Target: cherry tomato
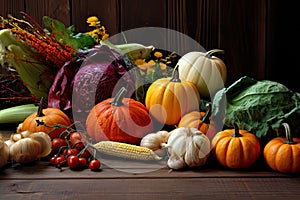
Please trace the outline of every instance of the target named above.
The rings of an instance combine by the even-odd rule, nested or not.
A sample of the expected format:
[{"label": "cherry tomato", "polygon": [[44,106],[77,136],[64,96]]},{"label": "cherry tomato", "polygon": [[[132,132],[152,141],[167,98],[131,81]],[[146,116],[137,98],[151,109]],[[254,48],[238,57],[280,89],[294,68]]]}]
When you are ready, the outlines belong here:
[{"label": "cherry tomato", "polygon": [[67,162],[70,169],[74,169],[78,168],[80,163],[79,160],[78,156],[74,155],[70,155],[72,156],[69,156]]},{"label": "cherry tomato", "polygon": [[87,159],[83,157],[80,157],[79,160],[79,166],[80,168],[84,168],[87,164]]},{"label": "cherry tomato", "polygon": [[73,145],[79,142],[81,142],[85,141],[86,138],[84,134],[79,132],[72,132],[70,135],[69,139],[70,141]]},{"label": "cherry tomato", "polygon": [[63,156],[59,156],[58,158],[57,156],[55,163],[57,167],[65,166],[66,164],[66,158]]},{"label": "cherry tomato", "polygon": [[89,167],[92,171],[96,171],[100,169],[101,165],[100,161],[96,159],[92,160],[89,162]]},{"label": "cherry tomato", "polygon": [[78,143],[74,143],[72,147],[78,149],[78,150],[82,150],[85,146],[83,142],[81,141],[76,142]]},{"label": "cherry tomato", "polygon": [[67,143],[64,139],[60,138],[54,138],[52,141],[52,151],[54,152],[58,152],[61,147],[66,146],[67,146]]},{"label": "cherry tomato", "polygon": [[87,148],[86,151],[85,149],[81,155],[81,157],[83,157],[87,159],[91,157],[91,154]]},{"label": "cherry tomato", "polygon": [[68,149],[66,153],[67,157],[74,155],[77,155],[79,152],[79,150],[75,148],[70,148],[72,149]]},{"label": "cherry tomato", "polygon": [[56,155],[55,155],[50,158],[50,162],[52,165],[56,165],[56,160],[58,156]]}]

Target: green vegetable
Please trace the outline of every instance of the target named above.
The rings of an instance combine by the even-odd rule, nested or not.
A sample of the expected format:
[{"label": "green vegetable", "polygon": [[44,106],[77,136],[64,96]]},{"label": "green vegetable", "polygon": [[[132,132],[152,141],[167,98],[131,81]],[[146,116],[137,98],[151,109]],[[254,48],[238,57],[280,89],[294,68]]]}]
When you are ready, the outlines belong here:
[{"label": "green vegetable", "polygon": [[9,29],[0,30],[0,65],[5,66],[7,65],[11,68],[17,71],[18,74],[25,85],[34,96],[38,98],[48,95],[48,91],[52,83],[51,74],[54,72],[49,71],[48,67],[44,65],[35,59],[37,56],[33,49],[29,48],[21,41],[13,35]]},{"label": "green vegetable", "polygon": [[60,42],[66,44],[70,45],[73,48],[77,50],[80,49],[86,49],[90,48],[96,44],[96,42],[94,38],[90,35],[85,33],[82,33],[74,34],[75,28],[73,25],[67,28],[63,23],[58,20],[51,18],[48,16],[43,16],[43,22],[47,32],[50,34],[54,35],[55,39]]},{"label": "green vegetable", "polygon": [[0,124],[17,123],[23,122],[29,115],[33,113],[38,111],[38,106],[33,104],[24,104],[26,105],[21,105],[8,108],[1,110],[0,111]]},{"label": "green vegetable", "polygon": [[133,60],[140,59],[144,59],[149,57],[151,52],[155,49],[155,47],[151,45],[149,46],[145,46],[141,44],[137,43],[129,43],[116,45],[107,40],[103,41],[101,39],[100,43],[101,45],[105,45],[112,49],[113,49],[122,54],[126,55],[129,59]]},{"label": "green vegetable", "polygon": [[218,123],[222,122],[226,126],[231,127],[234,121],[241,129],[245,129],[255,134],[259,138],[263,140],[267,138],[274,137],[279,135],[279,131],[278,129],[283,122],[287,122],[293,131],[295,137],[300,135],[300,94],[290,90],[285,86],[277,82],[266,80],[258,81],[250,77],[244,76],[227,88],[225,88],[217,92],[213,100],[212,112],[212,116]]}]

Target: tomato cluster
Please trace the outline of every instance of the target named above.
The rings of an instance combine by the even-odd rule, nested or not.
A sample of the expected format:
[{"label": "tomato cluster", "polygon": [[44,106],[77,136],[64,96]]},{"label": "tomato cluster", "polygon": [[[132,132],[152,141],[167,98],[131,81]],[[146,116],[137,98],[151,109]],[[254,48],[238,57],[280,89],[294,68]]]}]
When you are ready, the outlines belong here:
[{"label": "tomato cluster", "polygon": [[55,166],[59,168],[68,167],[72,170],[78,170],[88,168],[94,171],[100,170],[101,165],[100,161],[96,159],[92,148],[91,150],[88,145],[84,145],[87,140],[85,133],[74,131],[66,135],[64,134],[59,137],[52,139],[52,156],[50,159],[50,163]]}]

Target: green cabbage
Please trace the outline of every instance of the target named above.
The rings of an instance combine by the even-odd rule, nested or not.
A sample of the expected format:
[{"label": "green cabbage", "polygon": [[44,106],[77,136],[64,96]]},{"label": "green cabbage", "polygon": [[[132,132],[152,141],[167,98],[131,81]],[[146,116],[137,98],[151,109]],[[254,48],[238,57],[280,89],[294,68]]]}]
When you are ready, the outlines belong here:
[{"label": "green cabbage", "polygon": [[284,121],[290,125],[292,135],[296,137],[300,136],[300,94],[292,91],[280,83],[268,80],[263,80],[259,81],[249,77],[244,76],[228,87],[224,88],[217,92],[213,100],[212,111],[212,116],[214,120],[228,127],[232,127],[233,121],[238,125],[240,129],[244,129],[249,131],[256,135],[260,139],[264,139],[278,136],[282,134],[279,128]]}]

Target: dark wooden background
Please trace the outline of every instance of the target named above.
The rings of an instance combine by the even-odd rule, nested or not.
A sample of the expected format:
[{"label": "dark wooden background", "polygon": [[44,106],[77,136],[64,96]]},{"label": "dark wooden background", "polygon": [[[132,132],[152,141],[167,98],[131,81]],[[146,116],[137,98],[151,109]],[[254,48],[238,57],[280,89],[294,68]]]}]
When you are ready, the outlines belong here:
[{"label": "dark wooden background", "polygon": [[228,78],[227,85],[245,75],[258,79],[267,79],[281,82],[294,91],[300,91],[299,82],[297,73],[299,66],[297,59],[299,50],[293,50],[299,48],[299,20],[297,8],[293,1],[265,0],[58,0],[0,0],[0,15],[5,16],[10,13],[17,17],[20,11],[24,11],[41,23],[42,16],[46,15],[61,20],[67,26],[74,24],[77,32],[87,31],[88,27],[85,21],[88,16],[94,15],[98,16],[111,35],[127,30],[140,27],[162,27],[172,29],[183,33],[193,38],[207,50],[218,48],[225,50],[225,55],[217,55],[222,58],[228,67]]}]

